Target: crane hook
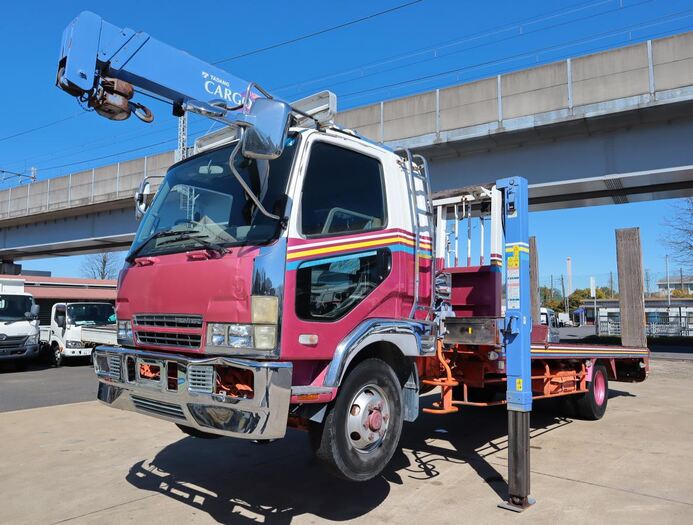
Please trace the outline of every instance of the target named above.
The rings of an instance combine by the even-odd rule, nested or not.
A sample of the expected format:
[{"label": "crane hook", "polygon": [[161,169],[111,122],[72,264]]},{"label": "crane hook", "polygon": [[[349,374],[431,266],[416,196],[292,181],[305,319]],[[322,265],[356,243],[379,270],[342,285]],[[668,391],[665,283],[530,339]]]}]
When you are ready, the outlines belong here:
[{"label": "crane hook", "polygon": [[152,111],[141,103],[133,102],[129,102],[128,104],[132,112],[142,121],[146,123],[151,123],[154,118]]}]

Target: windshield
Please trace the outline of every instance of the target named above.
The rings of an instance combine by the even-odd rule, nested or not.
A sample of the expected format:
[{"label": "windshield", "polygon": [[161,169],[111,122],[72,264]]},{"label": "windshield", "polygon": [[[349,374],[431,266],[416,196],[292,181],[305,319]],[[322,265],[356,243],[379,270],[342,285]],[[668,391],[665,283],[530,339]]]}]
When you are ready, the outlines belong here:
[{"label": "windshield", "polygon": [[25,320],[26,318],[25,314],[30,312],[33,302],[31,297],[20,295],[0,295],[0,321],[8,321]]},{"label": "windshield", "polygon": [[115,324],[116,320],[114,307],[110,304],[98,303],[84,303],[82,304],[72,304],[67,307],[68,324],[79,326],[86,325],[98,325]]},{"label": "windshield", "polygon": [[[280,229],[279,222],[260,213],[231,172],[229,165],[229,158],[236,143],[232,143],[225,147],[198,155],[171,168],[168,172],[138,230],[131,251],[139,247],[138,256],[171,253],[200,248],[209,243],[224,246],[267,243],[278,236]],[[239,154],[235,160],[235,168],[268,211],[283,218],[288,180],[298,140],[297,135],[289,136],[282,156],[272,161],[245,158]]]}]

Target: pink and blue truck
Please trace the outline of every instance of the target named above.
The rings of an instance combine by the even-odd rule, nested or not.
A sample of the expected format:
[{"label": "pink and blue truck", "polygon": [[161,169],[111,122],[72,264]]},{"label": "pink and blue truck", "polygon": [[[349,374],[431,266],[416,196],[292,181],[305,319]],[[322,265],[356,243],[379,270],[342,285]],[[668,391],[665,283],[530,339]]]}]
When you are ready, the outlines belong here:
[{"label": "pink and blue truck", "polygon": [[[527,182],[515,176],[435,197],[431,192],[429,167],[421,155],[389,148],[333,124],[337,100],[329,91],[291,104],[273,98],[265,91],[140,32],[115,27],[91,13],[83,13],[65,29],[56,84],[109,119],[121,120],[133,113],[147,123],[154,114],[133,97],[134,87],[170,101],[175,115],[201,114],[226,125],[222,131],[199,143],[194,154],[170,167],[155,193],[150,181],[144,181],[135,203],[142,218],[117,285],[118,345],[96,347],[93,363],[99,380],[98,399],[110,407],[142,413],[176,424],[186,434],[207,438],[223,436],[262,441],[282,438],[290,426],[306,430],[317,457],[334,474],[353,481],[370,480],[385,468],[398,446],[404,421],[415,421],[421,411],[442,415],[456,412],[460,406],[508,405],[511,445],[510,506],[524,509],[529,503],[528,452],[529,416],[534,399],[561,397],[582,417],[599,420],[606,411],[609,381],[643,381],[648,373],[648,349],[550,343],[545,329],[530,314]],[[450,263],[450,226],[458,219],[457,206],[464,206],[464,220],[478,220],[483,228],[478,265]],[[421,409],[420,394],[437,389],[439,400]]]}]

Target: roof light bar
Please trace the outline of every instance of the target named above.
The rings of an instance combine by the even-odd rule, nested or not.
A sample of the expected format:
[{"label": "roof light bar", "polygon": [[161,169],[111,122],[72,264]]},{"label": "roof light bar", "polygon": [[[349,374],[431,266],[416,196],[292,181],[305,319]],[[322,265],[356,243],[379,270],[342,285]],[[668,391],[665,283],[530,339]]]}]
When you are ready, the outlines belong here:
[{"label": "roof light bar", "polygon": [[[292,109],[299,111],[308,115],[318,122],[322,126],[332,124],[337,112],[337,97],[332,91],[325,90],[291,103]],[[298,125],[304,125],[310,120],[306,117],[301,117],[299,114]]]}]

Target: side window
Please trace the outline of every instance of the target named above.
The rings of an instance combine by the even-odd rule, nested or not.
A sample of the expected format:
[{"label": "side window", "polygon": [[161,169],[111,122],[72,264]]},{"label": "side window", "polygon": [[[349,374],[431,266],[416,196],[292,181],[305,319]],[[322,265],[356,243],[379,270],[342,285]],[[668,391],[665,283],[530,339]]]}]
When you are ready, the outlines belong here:
[{"label": "side window", "polygon": [[63,307],[56,307],[55,312],[54,320],[58,321],[57,320],[57,318],[61,316],[65,317],[65,308]]},{"label": "side window", "polygon": [[300,319],[319,321],[331,321],[341,318],[354,308],[386,278],[391,269],[391,256],[389,248],[374,251],[351,254],[317,261],[308,261],[297,269],[297,279],[296,313]]},{"label": "side window", "polygon": [[301,199],[301,231],[306,237],[333,234],[360,232],[384,228],[386,220],[383,177],[380,162],[375,159],[350,150],[323,142],[317,142],[312,146]]}]

